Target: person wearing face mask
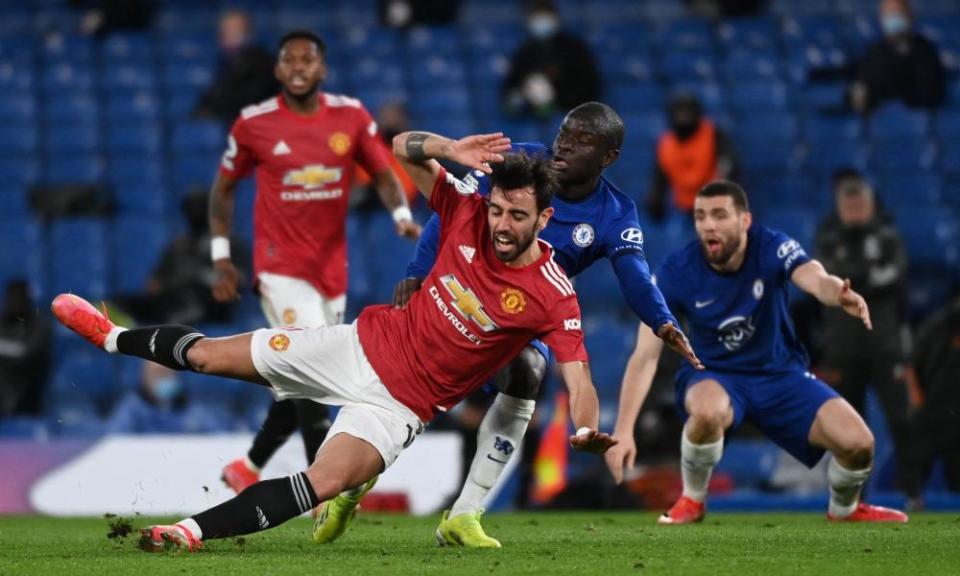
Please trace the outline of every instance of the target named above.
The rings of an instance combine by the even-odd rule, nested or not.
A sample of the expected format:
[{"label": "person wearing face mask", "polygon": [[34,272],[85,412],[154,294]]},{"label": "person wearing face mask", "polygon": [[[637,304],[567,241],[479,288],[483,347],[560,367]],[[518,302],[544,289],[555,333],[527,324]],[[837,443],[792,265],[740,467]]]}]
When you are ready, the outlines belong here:
[{"label": "person wearing face mask", "polygon": [[822,318],[823,352],[818,374],[844,397],[859,413],[863,414],[867,385],[872,386],[882,405],[894,444],[899,485],[905,488],[905,480],[911,476],[904,464],[908,449],[910,397],[909,368],[907,361],[908,333],[905,302],[906,298],[907,257],[903,240],[895,227],[877,208],[874,191],[858,171],[846,169],[834,174],[834,190],[836,212],[821,224],[816,239],[817,256],[830,273],[849,279],[858,287],[870,307],[873,324],[872,332],[838,310],[824,309]]},{"label": "person wearing face mask", "polygon": [[236,119],[243,107],[263,100],[275,94],[279,89],[279,84],[273,74],[274,56],[254,42],[253,26],[249,14],[238,10],[227,10],[221,17],[219,23],[218,42],[220,51],[215,79],[196,105],[195,116],[203,118],[216,118],[227,124]]},{"label": "person wearing face mask", "polygon": [[857,66],[856,78],[849,91],[849,102],[856,112],[868,112],[887,101],[899,101],[914,108],[935,108],[941,105],[945,96],[945,70],[935,44],[914,30],[912,8],[907,0],[883,0],[879,6],[880,23],[883,34],[883,38],[870,47]]},{"label": "person wearing face mask", "polygon": [[697,191],[708,183],[717,179],[736,179],[736,163],[732,147],[726,135],[708,118],[704,116],[700,102],[695,96],[688,94],[679,94],[672,99],[667,108],[669,129],[661,136],[657,144],[655,164],[650,193],[647,198],[647,209],[651,216],[660,222],[668,212],[668,205],[683,214],[691,214]]},{"label": "person wearing face mask", "polygon": [[531,115],[537,117],[546,117],[559,111],[571,109],[585,102],[600,100],[601,78],[592,51],[584,41],[562,29],[559,15],[552,0],[534,0],[527,5],[527,26],[529,37],[512,56],[508,73],[501,89],[501,97],[505,110],[512,115]]},{"label": "person wearing face mask", "polygon": [[141,385],[136,389],[131,391],[117,403],[106,424],[106,429],[109,433],[138,434],[165,433],[200,433],[217,431],[212,424],[218,420],[212,417],[201,407],[189,401],[177,372],[161,365],[145,362],[143,366]]}]

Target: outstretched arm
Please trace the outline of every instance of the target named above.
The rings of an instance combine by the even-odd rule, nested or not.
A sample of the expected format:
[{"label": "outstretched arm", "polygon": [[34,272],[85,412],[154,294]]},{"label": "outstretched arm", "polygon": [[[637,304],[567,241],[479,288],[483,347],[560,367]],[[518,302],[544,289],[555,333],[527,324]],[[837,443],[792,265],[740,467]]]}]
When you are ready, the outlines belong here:
[{"label": "outstretched arm", "polygon": [[641,323],[638,330],[637,344],[628,362],[621,386],[620,402],[614,436],[619,444],[606,453],[606,462],[611,473],[618,484],[622,481],[625,468],[633,468],[636,456],[634,433],[637,417],[648,394],[657,369],[657,364],[663,348],[663,343],[646,324]]},{"label": "outstretched arm", "polygon": [[570,416],[577,430],[576,434],[570,437],[570,443],[576,450],[597,453],[602,453],[617,443],[609,435],[598,431],[599,421],[599,400],[590,375],[588,362],[573,361],[559,364],[562,376],[569,393]]},{"label": "outstretched arm", "polygon": [[868,329],[872,329],[872,325],[868,307],[863,297],[851,288],[849,279],[842,279],[834,275],[828,274],[818,260],[812,260],[797,267],[791,275],[791,279],[798,287],[816,298],[825,305],[842,307],[845,312],[854,317],[860,318]]},{"label": "outstretched arm", "polygon": [[240,297],[238,289],[240,274],[230,257],[230,245],[229,238],[232,225],[235,202],[235,196],[238,180],[219,172],[216,177],[211,189],[209,199],[209,223],[211,239],[211,257],[213,261],[215,275],[212,287],[213,297],[219,302],[228,302],[236,300]]},{"label": "outstretched arm", "polygon": [[393,152],[409,175],[420,192],[429,200],[441,168],[437,159],[445,159],[488,174],[491,170],[489,163],[503,161],[502,153],[510,151],[510,140],[501,133],[468,136],[459,140],[454,140],[438,135],[425,132],[404,132],[393,138]]}]

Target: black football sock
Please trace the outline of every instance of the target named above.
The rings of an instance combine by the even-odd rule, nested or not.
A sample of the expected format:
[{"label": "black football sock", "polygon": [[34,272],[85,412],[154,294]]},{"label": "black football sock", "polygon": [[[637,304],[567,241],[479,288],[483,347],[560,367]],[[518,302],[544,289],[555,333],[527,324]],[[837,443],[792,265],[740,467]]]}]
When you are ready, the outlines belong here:
[{"label": "black football sock", "polygon": [[118,334],[116,343],[118,351],[123,354],[139,357],[162,365],[175,370],[192,370],[186,359],[187,351],[205,335],[188,326],[178,325],[160,325],[126,330]]},{"label": "black football sock", "polygon": [[247,455],[250,462],[261,470],[273,455],[287,440],[296,428],[298,422],[296,405],[293,400],[283,400],[275,402],[271,405],[266,418],[255,436],[253,443]]},{"label": "black football sock", "polygon": [[325,439],[331,426],[328,406],[306,399],[299,399],[294,401],[297,409],[297,418],[299,422],[308,464],[312,464],[320,447]]},{"label": "black football sock", "polygon": [[257,482],[232,499],[191,517],[199,526],[204,540],[248,534],[275,527],[312,509],[320,503],[305,473],[302,472],[292,476]]}]

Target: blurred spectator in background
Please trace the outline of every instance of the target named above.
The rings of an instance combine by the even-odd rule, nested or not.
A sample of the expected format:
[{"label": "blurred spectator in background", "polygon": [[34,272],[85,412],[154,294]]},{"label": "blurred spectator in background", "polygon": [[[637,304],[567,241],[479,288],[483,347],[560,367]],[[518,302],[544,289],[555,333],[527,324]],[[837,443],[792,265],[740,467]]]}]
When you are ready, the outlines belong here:
[{"label": "blurred spectator in background", "polygon": [[47,370],[47,353],[50,337],[50,325],[46,317],[38,314],[29,292],[29,284],[23,280],[14,280],[7,283],[0,326],[0,418],[15,412],[35,414],[39,412]]},{"label": "blurred spectator in background", "polygon": [[852,107],[858,112],[868,112],[887,100],[901,101],[910,107],[935,108],[943,102],[945,95],[945,71],[935,44],[915,31],[912,9],[907,0],[883,0],[880,4],[879,12],[883,38],[867,49],[866,55],[857,65],[856,78],[850,89],[849,96]]},{"label": "blurred spectator in background", "polygon": [[219,23],[219,46],[220,52],[216,75],[212,84],[200,99],[195,112],[197,116],[218,118],[226,124],[233,121],[245,106],[262,101],[276,94],[280,88],[274,74],[275,57],[260,46],[254,43],[253,27],[249,15],[239,10],[227,10],[221,17]]},{"label": "blurred spectator in background", "polygon": [[82,33],[90,35],[103,36],[112,32],[119,31],[145,30],[150,27],[153,14],[154,3],[147,0],[70,0],[70,4],[75,8],[84,11],[80,26]]},{"label": "blurred spectator in background", "polygon": [[[232,305],[216,302],[211,293],[213,270],[210,254],[210,238],[207,219],[208,209],[208,196],[201,190],[186,195],[180,206],[188,224],[186,232],[174,238],[164,251],[150,278],[143,294],[119,296],[113,300],[119,309],[132,315],[138,323],[159,323],[201,324],[211,322],[226,322],[231,319]],[[235,261],[244,266],[243,275],[248,278],[249,251],[243,243],[234,238],[231,242],[232,253],[237,255]]]},{"label": "blurred spectator in background", "polygon": [[601,84],[600,75],[591,49],[584,41],[561,29],[560,17],[552,0],[534,0],[529,2],[526,15],[529,37],[512,56],[508,73],[501,90],[502,101],[507,112],[511,114],[528,114],[545,117],[557,112],[571,109],[582,103],[600,100]]},{"label": "blurred spectator in background", "polygon": [[155,433],[199,433],[216,431],[222,428],[215,427],[216,421],[208,411],[197,405],[190,403],[177,372],[163,366],[149,362],[144,362],[141,385],[137,390],[131,391],[118,401],[106,425],[106,432],[111,433],[144,434]]},{"label": "blurred spectator in background", "polygon": [[919,497],[936,458],[942,456],[948,490],[960,493],[960,428],[957,424],[957,419],[960,414],[960,383],[957,378],[960,373],[960,295],[943,309],[933,315],[918,329],[913,361],[923,400],[913,419],[913,436],[908,459],[908,470],[915,476],[906,484],[914,508],[923,507]]},{"label": "blurred spectator in background", "polygon": [[874,330],[868,332],[861,322],[831,308],[823,309],[823,350],[819,376],[834,388],[863,415],[867,385],[871,385],[882,405],[895,447],[898,481],[902,488],[909,475],[904,467],[908,450],[910,398],[908,385],[906,291],[907,258],[904,244],[899,233],[889,219],[878,213],[874,191],[858,171],[845,169],[834,174],[834,189],[836,212],[821,224],[816,239],[816,255],[828,272],[849,280],[868,302]]},{"label": "blurred spectator in background", "polygon": [[454,23],[457,17],[459,6],[459,0],[379,0],[378,6],[381,22],[385,26],[393,28],[402,28],[420,25],[445,25]]},{"label": "blurred spectator in background", "polygon": [[[405,105],[400,102],[387,102],[381,106],[377,114],[377,123],[379,130],[379,136],[393,171],[396,175],[406,195],[408,204],[412,206],[416,204],[419,194],[411,178],[402,167],[392,152],[392,143],[393,137],[410,129],[409,117]],[[355,191],[350,195],[351,206],[365,213],[374,213],[382,210],[382,203],[379,199],[379,195],[371,177],[361,166],[357,165],[354,183]]]},{"label": "blurred spectator in background", "polygon": [[657,144],[656,157],[651,189],[647,197],[647,208],[651,216],[657,220],[662,220],[668,212],[668,204],[683,214],[692,214],[694,200],[698,191],[709,182],[719,179],[737,179],[736,162],[730,141],[724,133],[708,118],[704,116],[701,103],[694,95],[680,93],[669,102],[667,110],[669,129],[660,138]]},{"label": "blurred spectator in background", "polygon": [[758,15],[765,9],[768,0],[684,0],[689,8],[695,15],[713,18],[722,18]]}]

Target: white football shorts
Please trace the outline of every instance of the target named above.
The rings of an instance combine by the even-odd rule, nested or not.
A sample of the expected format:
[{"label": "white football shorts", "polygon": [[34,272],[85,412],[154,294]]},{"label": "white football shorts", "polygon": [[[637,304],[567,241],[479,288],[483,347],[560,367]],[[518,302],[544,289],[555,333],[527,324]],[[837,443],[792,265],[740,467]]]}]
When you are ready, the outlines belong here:
[{"label": "white football shorts", "polygon": [[293,277],[263,272],[257,276],[261,305],[269,325],[273,327],[284,326],[330,326],[343,323],[346,306],[346,294],[333,298],[326,298],[312,285],[305,280]]},{"label": "white football shorts", "polygon": [[423,424],[411,410],[392,397],[369,363],[360,344],[356,323],[351,324],[305,328],[271,328],[255,330],[251,343],[252,360],[258,372],[270,383],[275,399],[304,398],[327,404],[342,406],[327,436],[327,441],[342,432],[369,442],[378,450],[388,468],[423,429]]}]

